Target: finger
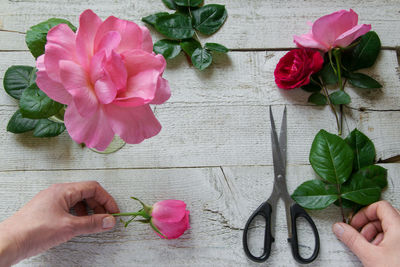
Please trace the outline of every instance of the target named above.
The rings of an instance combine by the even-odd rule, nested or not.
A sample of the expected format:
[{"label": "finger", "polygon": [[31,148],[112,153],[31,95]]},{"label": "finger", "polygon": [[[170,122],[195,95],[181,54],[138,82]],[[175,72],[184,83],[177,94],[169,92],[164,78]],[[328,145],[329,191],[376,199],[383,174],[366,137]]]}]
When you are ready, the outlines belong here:
[{"label": "finger", "polygon": [[371,243],[372,244],[378,246],[380,244],[384,237],[384,234],[383,233],[379,233]]},{"label": "finger", "polygon": [[88,215],[86,207],[87,206],[83,203],[85,202],[80,201],[82,202],[75,203],[77,204],[72,208],[75,210],[77,216],[83,216]]},{"label": "finger", "polygon": [[70,207],[74,206],[76,203],[85,199],[93,198],[101,205],[110,213],[118,213],[119,209],[117,204],[114,199],[98,182],[94,181],[87,181],[83,182],[70,183],[65,184],[64,195],[66,199],[69,206]]},{"label": "finger", "polygon": [[367,240],[370,242],[376,237],[376,235],[382,232],[382,229],[380,221],[373,221],[375,222],[371,222],[365,225],[360,232],[365,238]]},{"label": "finger", "polygon": [[105,214],[93,214],[95,215],[76,217],[78,216],[72,216],[75,217],[71,219],[71,223],[74,230],[75,235],[88,234],[106,231],[111,229],[115,226],[116,222],[115,218],[113,216]]},{"label": "finger", "polygon": [[99,204],[96,200],[93,199],[95,198],[89,198],[91,199],[87,199],[86,201],[88,205],[93,211],[96,214],[102,214],[106,213],[105,208]]},{"label": "finger", "polygon": [[354,228],[359,229],[365,225],[369,222],[379,220],[381,221],[383,231],[387,231],[388,228],[392,225],[400,223],[400,215],[395,208],[394,208],[386,201],[379,201],[368,206],[360,210],[352,219],[351,224]]},{"label": "finger", "polygon": [[347,224],[343,223],[335,223],[332,229],[336,236],[340,240],[357,256],[362,260],[367,258],[371,253],[373,246],[355,229],[351,226]]}]

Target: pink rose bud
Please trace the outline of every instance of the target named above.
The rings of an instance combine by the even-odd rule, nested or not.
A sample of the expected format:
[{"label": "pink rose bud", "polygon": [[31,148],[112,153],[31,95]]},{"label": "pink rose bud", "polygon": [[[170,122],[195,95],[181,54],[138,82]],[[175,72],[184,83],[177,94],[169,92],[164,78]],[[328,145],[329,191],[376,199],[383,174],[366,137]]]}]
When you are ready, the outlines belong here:
[{"label": "pink rose bud", "polygon": [[160,233],[156,231],[159,236],[163,238],[171,239],[175,239],[179,237],[190,227],[189,222],[189,212],[186,208],[185,202],[178,200],[164,200],[154,204],[152,209],[151,216],[151,223]]},{"label": "pink rose bud", "polygon": [[[186,208],[185,202],[178,200],[165,200],[155,203],[152,207],[148,206],[138,199],[132,196],[131,198],[140,202],[143,208],[136,212],[119,213],[111,214],[114,216],[131,216],[131,219],[125,222],[120,220],[125,223],[125,227],[132,222],[149,223],[153,229],[160,237],[168,239],[175,239],[181,236],[186,230],[190,228],[189,221],[189,212]],[[139,216],[143,217],[143,219],[135,219]]]},{"label": "pink rose bud", "polygon": [[312,24],[312,28],[309,33],[298,36],[294,36],[294,41],[298,47],[315,48],[326,52],[336,47],[346,47],[359,37],[371,30],[371,25],[362,24],[358,24],[358,15],[351,8],[350,11],[345,10],[341,10],[322,17],[318,19]]}]

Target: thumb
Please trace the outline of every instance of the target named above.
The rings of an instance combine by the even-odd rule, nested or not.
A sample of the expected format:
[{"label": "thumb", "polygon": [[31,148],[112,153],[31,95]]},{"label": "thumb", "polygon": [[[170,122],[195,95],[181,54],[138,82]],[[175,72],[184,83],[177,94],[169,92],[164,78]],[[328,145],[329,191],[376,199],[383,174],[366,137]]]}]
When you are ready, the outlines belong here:
[{"label": "thumb", "polygon": [[116,222],[115,218],[111,215],[107,214],[93,214],[95,215],[83,216],[76,216],[73,220],[73,225],[76,235],[96,233],[106,231],[111,229],[115,226]]},{"label": "thumb", "polygon": [[367,259],[371,255],[373,255],[372,250],[372,245],[355,229],[351,226],[345,223],[335,223],[332,228],[333,231],[337,238],[345,244],[360,260]]}]

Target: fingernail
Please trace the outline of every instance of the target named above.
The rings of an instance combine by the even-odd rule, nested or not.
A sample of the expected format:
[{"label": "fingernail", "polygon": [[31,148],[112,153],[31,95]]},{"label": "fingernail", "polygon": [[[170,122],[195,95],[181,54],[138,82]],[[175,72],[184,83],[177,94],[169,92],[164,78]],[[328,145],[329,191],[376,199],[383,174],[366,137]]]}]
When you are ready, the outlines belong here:
[{"label": "fingernail", "polygon": [[335,223],[333,226],[333,231],[338,238],[340,239],[343,234],[344,230],[344,229],[339,223]]},{"label": "fingernail", "polygon": [[115,219],[111,216],[106,216],[108,217],[103,218],[103,222],[101,223],[104,225],[102,225],[104,229],[110,228],[114,227],[115,223]]}]

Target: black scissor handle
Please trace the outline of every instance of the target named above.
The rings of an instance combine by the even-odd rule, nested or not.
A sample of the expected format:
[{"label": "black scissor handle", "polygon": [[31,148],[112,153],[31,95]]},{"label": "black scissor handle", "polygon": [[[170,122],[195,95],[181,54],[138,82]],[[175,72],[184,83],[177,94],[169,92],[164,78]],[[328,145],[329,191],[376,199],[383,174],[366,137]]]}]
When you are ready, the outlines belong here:
[{"label": "black scissor handle", "polygon": [[[292,238],[289,238],[288,241],[291,245],[292,251],[293,256],[296,261],[303,264],[310,263],[316,259],[318,255],[320,247],[320,243],[318,231],[315,224],[313,220],[303,208],[297,204],[293,204],[290,208],[291,219],[292,227]],[[298,239],[297,232],[297,227],[296,220],[298,217],[302,217],[306,219],[312,228],[315,240],[315,246],[313,254],[308,258],[303,258],[299,253]]]},{"label": "black scissor handle", "polygon": [[[263,262],[267,260],[270,255],[272,242],[275,242],[271,232],[271,218],[272,208],[269,202],[264,202],[257,208],[249,218],[245,226],[243,234],[243,244],[244,250],[248,258],[256,262]],[[248,231],[250,226],[253,221],[257,216],[263,216],[266,221],[264,240],[263,254],[260,256],[254,256],[250,251],[248,247]]]}]

